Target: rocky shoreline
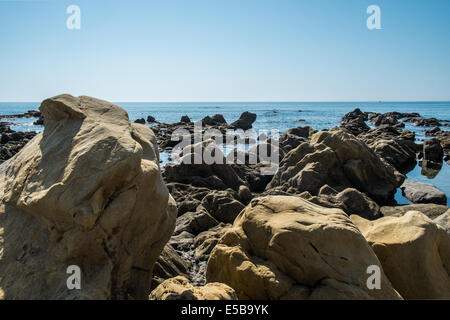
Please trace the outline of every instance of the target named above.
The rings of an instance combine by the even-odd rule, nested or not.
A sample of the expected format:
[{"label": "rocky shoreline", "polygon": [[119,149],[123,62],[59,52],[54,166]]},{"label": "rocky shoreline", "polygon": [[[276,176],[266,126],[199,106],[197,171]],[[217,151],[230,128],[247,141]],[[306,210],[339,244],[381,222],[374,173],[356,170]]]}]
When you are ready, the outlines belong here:
[{"label": "rocky shoreline", "polygon": [[[17,133],[10,130],[10,123],[2,123],[0,179],[2,204],[0,213],[0,290],[0,298],[15,299],[229,299],[450,299],[450,212],[445,195],[434,187],[407,180],[405,176],[419,162],[424,174],[435,175],[450,157],[450,132],[443,129],[450,124],[445,120],[423,118],[419,114],[391,112],[383,114],[354,110],[343,117],[339,127],[318,131],[306,126],[293,128],[283,133],[276,142],[280,163],[277,171],[270,175],[262,174],[263,163],[250,164],[247,160],[262,147],[275,145],[274,139],[247,141],[250,150],[243,155],[244,163],[218,164],[169,163],[160,168],[159,151],[170,152],[177,142],[170,139],[178,128],[188,131],[194,144],[194,124],[186,115],[174,124],[159,123],[153,116],[132,123],[123,109],[110,103],[92,98],[62,95],[45,100],[41,105],[39,114],[33,113],[45,127],[42,133]],[[220,114],[204,117],[201,122],[204,130],[215,129],[226,135],[227,130],[250,129],[257,119],[257,114],[246,112],[229,125]],[[83,289],[72,291],[65,288],[65,268],[69,265],[79,265],[83,271]],[[381,289],[371,290],[366,283],[368,266],[377,266],[380,270]],[[424,133],[431,139],[416,141],[414,132],[404,130],[405,122],[434,128]],[[399,187],[412,204],[406,206],[397,205],[394,196]],[[191,148],[182,157],[192,157]],[[201,147],[208,148],[211,144],[205,141]],[[232,151],[233,158],[242,150]]]}]

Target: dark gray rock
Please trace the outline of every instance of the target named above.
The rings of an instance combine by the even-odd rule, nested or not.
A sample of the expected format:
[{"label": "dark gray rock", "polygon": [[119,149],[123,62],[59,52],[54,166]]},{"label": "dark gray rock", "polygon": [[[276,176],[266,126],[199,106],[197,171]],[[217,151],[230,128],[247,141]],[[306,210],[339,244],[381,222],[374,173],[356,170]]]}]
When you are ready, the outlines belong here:
[{"label": "dark gray rock", "polygon": [[414,181],[406,181],[401,187],[402,192],[405,197],[409,200],[414,203],[429,203],[440,204],[444,205],[448,202],[445,194],[432,184],[425,183]]}]

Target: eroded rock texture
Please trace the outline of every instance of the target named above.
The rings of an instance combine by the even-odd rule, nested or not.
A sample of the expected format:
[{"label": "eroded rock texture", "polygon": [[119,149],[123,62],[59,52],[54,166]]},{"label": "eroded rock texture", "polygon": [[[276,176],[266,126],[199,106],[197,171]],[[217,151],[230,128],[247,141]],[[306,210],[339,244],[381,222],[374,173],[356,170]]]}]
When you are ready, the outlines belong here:
[{"label": "eroded rock texture", "polygon": [[240,299],[399,299],[400,297],[381,270],[381,290],[369,290],[366,285],[368,265],[380,266],[380,262],[359,230],[342,210],[322,208],[296,196],[268,196],[254,199],[238,217],[232,228],[227,231],[211,253],[207,268],[207,278],[209,282],[222,282],[232,287]]},{"label": "eroded rock texture", "polygon": [[[0,286],[6,299],[105,299],[148,298],[153,266],[173,231],[176,215],[176,206],[161,178],[158,151],[154,134],[150,129],[140,124],[130,123],[127,113],[123,109],[108,102],[84,96],[78,98],[68,95],[61,95],[43,101],[39,109],[45,119],[45,130],[32,139],[17,155],[0,165],[0,189],[3,205],[0,211]],[[69,265],[77,265],[82,269],[81,290],[68,290],[66,284],[67,275],[66,270]]]}]

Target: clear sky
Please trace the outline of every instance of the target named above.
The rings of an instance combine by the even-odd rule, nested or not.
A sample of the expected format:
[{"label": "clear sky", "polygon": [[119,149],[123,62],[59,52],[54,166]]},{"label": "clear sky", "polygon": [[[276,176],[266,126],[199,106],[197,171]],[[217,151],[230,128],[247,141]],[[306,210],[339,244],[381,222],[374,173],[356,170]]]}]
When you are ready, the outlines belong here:
[{"label": "clear sky", "polygon": [[[112,101],[385,101],[450,100],[450,0],[275,0],[182,0],[147,1],[133,0],[90,0],[0,1],[0,101],[40,101],[44,98],[62,93],[92,96]],[[66,27],[67,7],[73,3],[81,8],[81,30],[70,30]],[[381,30],[369,30],[366,26],[367,6],[377,4],[381,9]]]}]

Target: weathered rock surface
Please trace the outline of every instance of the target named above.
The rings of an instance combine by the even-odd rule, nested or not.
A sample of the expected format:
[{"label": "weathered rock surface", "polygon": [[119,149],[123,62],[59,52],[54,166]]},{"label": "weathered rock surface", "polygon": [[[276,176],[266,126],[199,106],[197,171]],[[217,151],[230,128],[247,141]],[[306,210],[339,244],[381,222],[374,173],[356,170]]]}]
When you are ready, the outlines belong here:
[{"label": "weathered rock surface", "polygon": [[283,149],[286,153],[287,152],[297,147],[301,143],[309,141],[310,137],[317,131],[308,126],[303,127],[299,127],[290,129],[281,136],[279,140],[279,147]]},{"label": "weathered rock surface", "polygon": [[348,113],[342,118],[340,123],[342,127],[348,130],[355,135],[358,135],[364,132],[370,131],[370,127],[364,122],[368,120],[368,113],[364,112],[363,112],[358,108],[353,111]]},{"label": "weathered rock surface", "polygon": [[327,185],[338,191],[351,187],[365,193],[371,198],[380,204],[392,202],[397,187],[401,185],[405,177],[384,161],[362,141],[341,129],[333,129],[329,131],[322,131],[313,135],[310,143],[303,143],[288,153],[280,163],[279,169],[265,190],[275,188],[290,193],[300,193],[306,191],[316,196],[322,186]]},{"label": "weathered rock surface", "polygon": [[367,275],[366,270],[369,265],[381,265],[374,253],[360,232],[343,211],[338,209],[326,209],[294,196],[269,196],[254,199],[239,216],[230,230],[223,236],[210,255],[207,268],[207,278],[209,282],[222,282],[232,287],[240,299],[400,299],[383,272],[381,274],[381,290],[369,290],[366,285]]},{"label": "weathered rock surface", "polygon": [[177,252],[170,244],[166,244],[161,254],[155,264],[153,271],[153,277],[151,287],[153,289],[155,288],[165,280],[178,276],[188,277],[191,266],[191,262],[187,260],[182,258]]},{"label": "weathered rock surface", "polygon": [[431,219],[434,219],[446,212],[450,208],[446,207],[448,206],[429,203],[430,204],[415,204],[396,206],[384,206],[380,209],[383,216],[391,216],[400,217],[410,211],[418,211],[424,214]]},{"label": "weathered rock surface", "polygon": [[[122,109],[108,102],[84,96],[76,98],[66,94],[45,100],[39,108],[45,119],[45,129],[28,143],[20,152],[0,166],[0,195],[4,204],[0,211],[0,283],[5,299],[97,299],[146,298],[149,292],[153,266],[173,231],[176,214],[175,204],[161,178],[159,167],[159,157],[155,136],[149,128],[129,121],[127,113]],[[67,275],[66,270],[69,265],[78,265],[82,273],[82,290],[68,290],[66,285]]]},{"label": "weathered rock surface", "polygon": [[228,286],[222,283],[209,283],[204,286],[195,287],[190,284],[189,280],[182,276],[178,276],[167,280],[160,284],[156,289],[152,291],[149,297],[150,300],[237,300],[234,290]]},{"label": "weathered rock surface", "polygon": [[206,208],[210,214],[220,222],[229,223],[233,223],[237,215],[243,210],[245,206],[239,201],[235,199],[238,196],[232,192],[228,191],[213,191],[206,195],[203,199],[201,204]]},{"label": "weathered rock surface", "polygon": [[300,194],[299,196],[311,202],[326,208],[339,208],[349,215],[356,214],[370,220],[373,220],[381,217],[380,208],[375,202],[366,195],[353,188],[348,188],[338,193],[337,191],[325,184],[320,190],[318,196],[312,196],[307,191]]},{"label": "weathered rock surface", "polygon": [[432,184],[425,183],[414,181],[407,181],[402,184],[401,189],[404,196],[409,200],[414,203],[431,203],[444,205],[448,202],[445,194]]},{"label": "weathered rock surface", "polygon": [[423,143],[423,157],[424,161],[429,161],[438,163],[442,163],[443,155],[444,155],[442,146],[441,145],[438,139],[434,138],[427,140]]},{"label": "weathered rock surface", "polygon": [[411,211],[400,217],[385,217],[372,222],[357,216],[351,216],[352,220],[370,244],[380,261],[387,276],[396,290],[406,299],[450,299],[450,236],[446,231],[420,212]]},{"label": "weathered rock surface", "polygon": [[450,236],[450,209],[444,213],[433,220],[433,222],[439,225],[445,229]]},{"label": "weathered rock surface", "polygon": [[440,120],[439,120],[435,118],[427,118],[417,117],[413,117],[411,118],[407,118],[403,121],[412,123],[414,126],[429,127],[441,126]]},{"label": "weathered rock surface", "polygon": [[409,132],[400,131],[392,127],[383,126],[378,128],[369,130],[369,131],[358,136],[362,140],[381,157],[396,168],[399,172],[406,173],[414,168],[416,164],[416,155],[420,150],[420,146],[414,143],[415,135],[409,135]]}]

